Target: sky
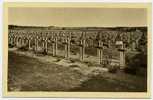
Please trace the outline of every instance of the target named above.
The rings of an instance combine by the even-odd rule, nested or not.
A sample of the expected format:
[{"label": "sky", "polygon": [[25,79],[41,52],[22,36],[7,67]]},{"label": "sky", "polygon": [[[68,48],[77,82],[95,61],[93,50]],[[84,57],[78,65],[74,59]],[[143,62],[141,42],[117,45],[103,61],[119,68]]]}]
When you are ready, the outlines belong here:
[{"label": "sky", "polygon": [[26,7],[24,8],[14,7],[8,9],[8,20],[9,24],[17,25],[30,26],[51,26],[70,27],[105,27],[124,26],[147,26],[147,9],[143,8],[46,8],[40,8],[33,7],[35,8]]}]

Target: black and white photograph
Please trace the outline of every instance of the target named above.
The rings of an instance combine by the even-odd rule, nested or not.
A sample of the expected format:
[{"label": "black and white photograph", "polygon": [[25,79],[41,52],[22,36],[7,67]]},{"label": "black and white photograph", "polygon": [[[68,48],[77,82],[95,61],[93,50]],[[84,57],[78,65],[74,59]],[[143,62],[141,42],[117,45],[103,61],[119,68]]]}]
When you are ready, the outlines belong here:
[{"label": "black and white photograph", "polygon": [[141,93],[147,93],[148,91],[148,46],[148,17],[147,8],[111,7],[79,7],[54,7],[50,6],[44,7],[26,7],[8,7],[8,23],[7,27],[8,31],[8,45],[8,51],[7,82],[7,91],[11,92],[79,92],[85,93],[86,92],[126,92],[130,93],[134,92]]}]

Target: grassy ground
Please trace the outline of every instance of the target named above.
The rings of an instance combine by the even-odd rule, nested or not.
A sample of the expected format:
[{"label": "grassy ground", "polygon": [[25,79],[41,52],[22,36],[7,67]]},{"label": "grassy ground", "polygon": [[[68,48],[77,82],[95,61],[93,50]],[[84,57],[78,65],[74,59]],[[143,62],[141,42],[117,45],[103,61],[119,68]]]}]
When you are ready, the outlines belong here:
[{"label": "grassy ground", "polygon": [[80,73],[73,72],[73,70],[67,68],[59,65],[48,63],[43,63],[39,61],[36,59],[28,57],[22,55],[18,55],[14,53],[10,52],[9,53],[9,60],[8,77],[9,81],[8,82],[9,90],[13,90],[18,91],[18,90],[25,91],[48,91],[52,90],[53,91],[57,91],[68,90],[69,88],[73,88],[77,85],[80,84],[80,80],[82,76],[83,77]]},{"label": "grassy ground", "polygon": [[[44,62],[32,57],[27,56],[20,54],[15,53],[11,51],[9,51],[8,68],[8,87],[9,91],[100,91],[104,92],[105,91],[109,92],[114,91],[146,91],[146,77],[142,77],[130,75],[125,74],[121,72],[114,74],[106,72],[106,73],[97,72],[95,73],[100,73],[98,74],[94,74],[95,72],[93,71],[88,71],[93,69],[95,67],[84,67],[84,66],[80,64],[80,67],[75,66],[71,67],[61,65],[60,63]],[[84,74],[85,72],[86,71],[90,72],[88,74]],[[83,70],[82,66],[83,67],[85,68]]]}]

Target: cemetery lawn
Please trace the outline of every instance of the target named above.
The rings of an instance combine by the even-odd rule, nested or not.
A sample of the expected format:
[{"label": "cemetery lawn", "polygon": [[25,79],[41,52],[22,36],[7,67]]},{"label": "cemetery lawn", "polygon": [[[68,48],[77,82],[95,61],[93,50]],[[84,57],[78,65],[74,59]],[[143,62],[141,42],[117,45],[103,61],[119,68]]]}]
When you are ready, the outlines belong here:
[{"label": "cemetery lawn", "polygon": [[95,92],[93,91],[110,92],[114,91],[123,92],[142,92],[147,91],[146,78],[147,77],[136,76],[132,75],[128,75],[122,72],[119,72],[115,74],[107,72],[95,76],[95,75],[90,74],[86,75],[80,72],[79,67],[78,70],[73,70],[78,68],[73,67],[68,67],[48,62],[42,62],[35,58],[30,57],[23,55],[12,52],[14,51],[9,51],[8,56],[8,90],[11,91],[88,91]]}]

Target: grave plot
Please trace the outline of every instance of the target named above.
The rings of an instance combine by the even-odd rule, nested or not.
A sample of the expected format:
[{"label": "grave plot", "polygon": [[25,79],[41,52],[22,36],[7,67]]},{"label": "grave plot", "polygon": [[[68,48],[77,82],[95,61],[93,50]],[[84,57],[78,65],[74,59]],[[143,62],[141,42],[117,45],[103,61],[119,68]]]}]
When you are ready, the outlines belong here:
[{"label": "grave plot", "polygon": [[[16,80],[9,76],[11,82],[13,81],[14,86],[10,86],[10,90],[14,91],[23,90],[40,90],[49,91],[53,90],[58,91],[62,90],[65,91],[89,91],[87,90],[96,91],[146,91],[145,78],[140,77],[135,75],[132,76],[123,72],[127,66],[126,57],[130,51],[132,55],[136,55],[135,52],[139,53],[137,51],[138,43],[141,39],[140,36],[135,37],[133,32],[129,32],[128,35],[126,33],[118,31],[91,30],[79,29],[75,30],[61,29],[34,29],[9,29],[8,41],[9,45],[9,49],[11,51],[9,60],[9,68],[12,69],[11,65],[17,63],[17,64],[13,66],[13,74]],[[26,76],[24,83],[20,83],[21,81],[17,79],[20,77]],[[50,82],[50,78],[54,78],[57,74],[58,78]],[[135,80],[139,81],[141,83],[140,85],[134,84]],[[110,85],[106,88],[100,85],[102,84],[104,85],[108,84]],[[22,70],[24,74],[18,75],[20,70]],[[97,84],[97,87],[93,87],[93,84]],[[34,81],[41,83],[37,85]],[[30,84],[26,85],[25,82],[29,82]],[[11,55],[15,55],[13,59],[12,59]],[[49,86],[52,82],[53,86]],[[116,88],[111,89],[115,85]],[[44,84],[48,85],[46,88]],[[34,88],[28,87],[30,85]],[[23,64],[22,69],[20,66]],[[14,49],[12,52],[10,49]],[[59,84],[60,88],[57,87]],[[62,85],[61,83],[60,79],[62,81]],[[88,86],[83,86],[87,84]],[[25,61],[25,64],[22,62]],[[34,74],[30,72],[36,73]],[[30,75],[26,75],[30,73]]]},{"label": "grave plot", "polygon": [[141,36],[139,32],[127,32],[129,33],[117,31],[96,30],[87,30],[75,29],[77,30],[59,29],[50,30],[42,29],[44,30],[36,29],[9,29],[9,37],[8,35],[9,48],[14,47],[19,49],[23,49],[25,51],[32,51],[37,55],[43,54],[44,56],[47,55],[55,57],[61,57],[65,59],[74,59],[78,61],[85,62],[90,62],[98,64],[102,66],[108,64],[120,66],[121,69],[125,67],[126,65],[125,55],[127,50],[131,49],[131,51],[135,51],[138,46],[138,40],[139,42]]}]

